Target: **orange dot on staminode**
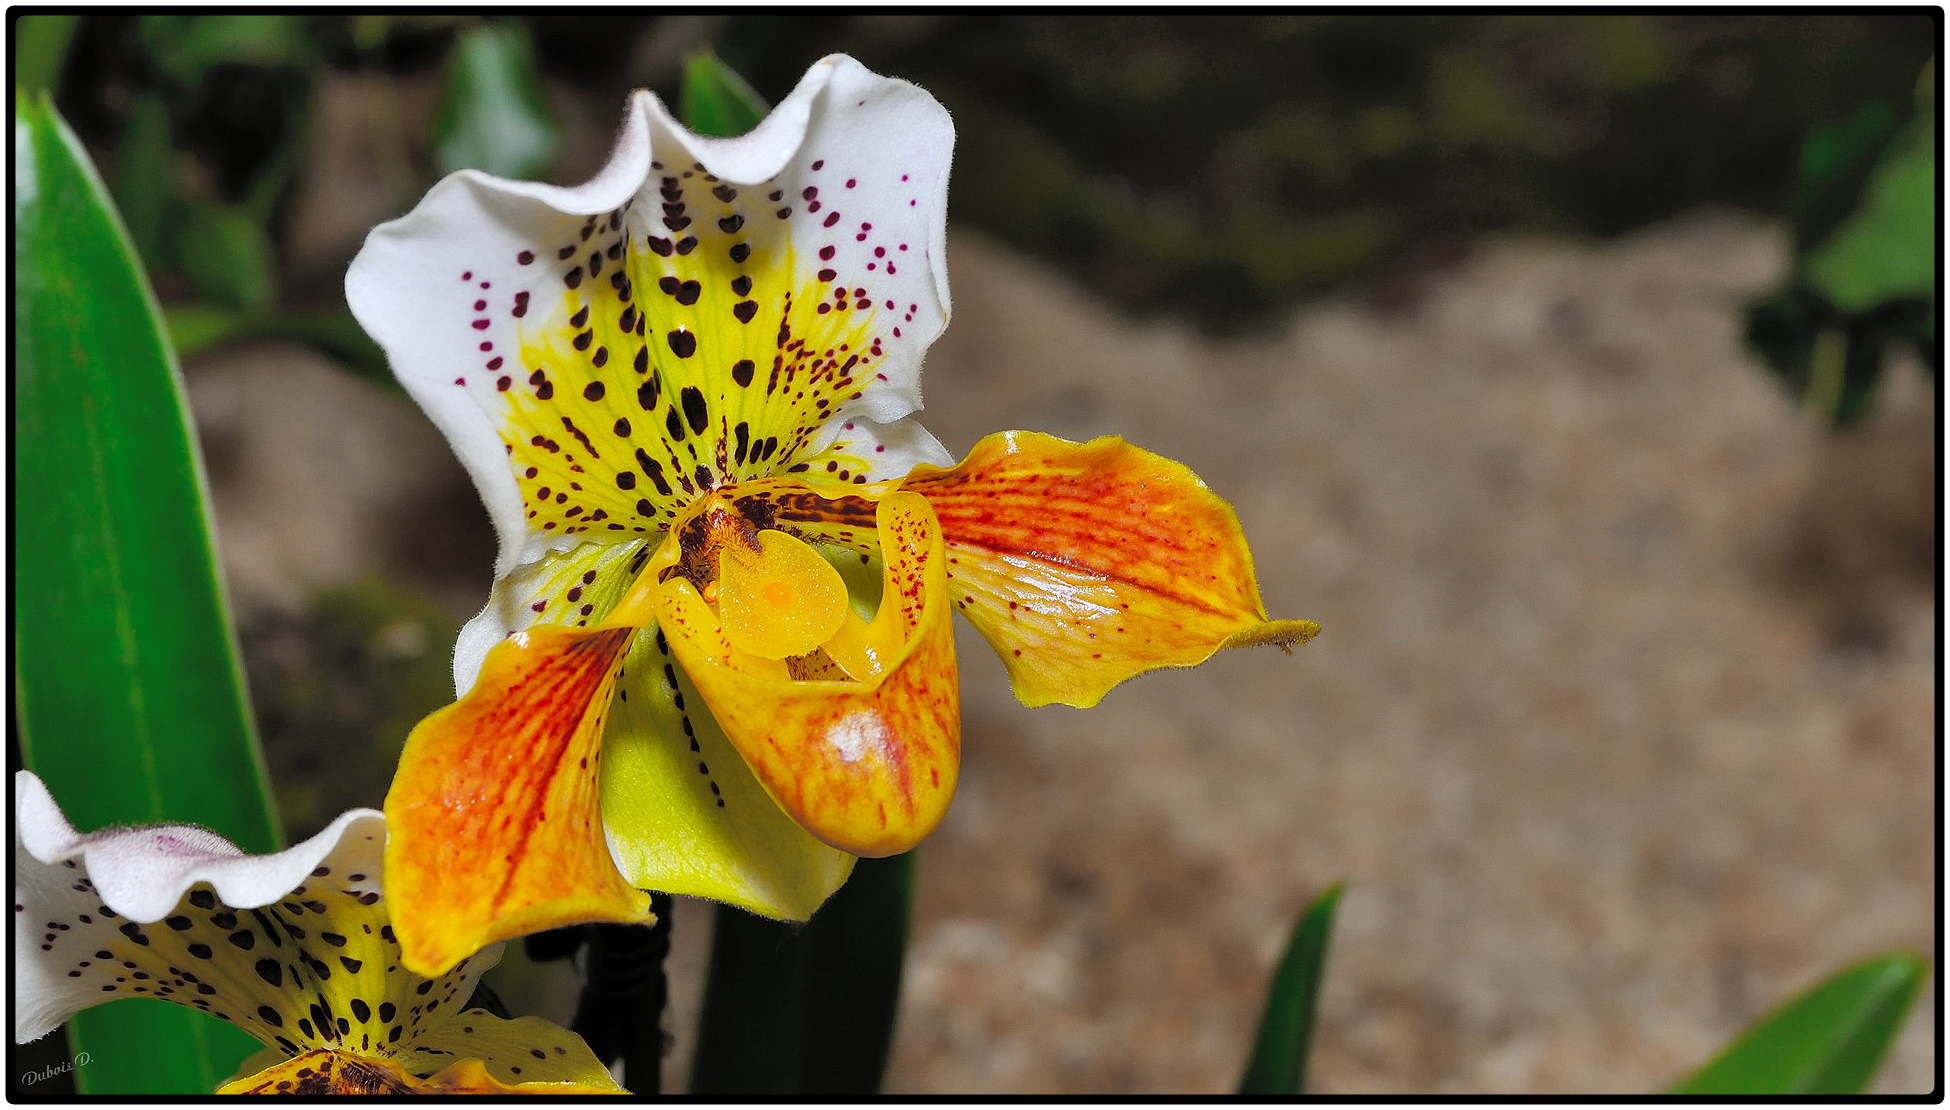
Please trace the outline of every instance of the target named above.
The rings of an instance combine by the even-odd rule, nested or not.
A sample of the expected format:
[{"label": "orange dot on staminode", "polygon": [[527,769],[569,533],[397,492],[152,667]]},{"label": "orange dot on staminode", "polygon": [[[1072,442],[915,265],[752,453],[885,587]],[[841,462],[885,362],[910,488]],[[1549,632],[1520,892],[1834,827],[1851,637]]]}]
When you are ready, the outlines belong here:
[{"label": "orange dot on staminode", "polygon": [[763,530],[754,537],[755,548],[740,538],[731,538],[721,546],[717,604],[727,639],[740,651],[774,660],[810,653],[835,635],[848,613],[848,594],[839,573],[808,544],[780,530]]}]

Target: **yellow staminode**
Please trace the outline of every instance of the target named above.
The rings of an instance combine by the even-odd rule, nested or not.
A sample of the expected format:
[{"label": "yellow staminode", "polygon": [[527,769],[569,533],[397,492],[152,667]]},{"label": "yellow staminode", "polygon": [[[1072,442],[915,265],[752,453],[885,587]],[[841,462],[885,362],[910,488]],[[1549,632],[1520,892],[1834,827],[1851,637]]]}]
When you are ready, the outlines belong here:
[{"label": "yellow staminode", "polygon": [[739,651],[775,661],[812,652],[834,636],[850,616],[847,589],[838,572],[808,544],[780,530],[766,530],[755,533],[755,547],[733,537],[722,544],[716,602],[728,641]]}]

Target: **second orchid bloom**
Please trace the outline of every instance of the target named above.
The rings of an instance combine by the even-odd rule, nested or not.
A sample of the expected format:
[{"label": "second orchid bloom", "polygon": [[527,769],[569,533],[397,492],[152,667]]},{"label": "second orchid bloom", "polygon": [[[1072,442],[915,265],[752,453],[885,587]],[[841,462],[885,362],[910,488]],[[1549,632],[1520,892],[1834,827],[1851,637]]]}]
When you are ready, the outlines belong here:
[{"label": "second orchid bloom", "polygon": [[1267,619],[1236,515],[1186,468],[1108,437],[1081,445],[1026,431],[988,436],[958,466],[915,420],[922,354],[948,321],[944,206],[953,132],[947,113],[925,92],[836,56],[822,61],[755,131],[738,139],[703,139],[680,128],[652,95],[634,96],[611,162],[589,183],[569,190],[461,172],[438,184],[412,213],[374,231],[348,276],[348,300],[407,388],[446,434],[483,494],[501,541],[490,603],[462,634],[454,667],[462,699],[413,731],[387,802],[386,883],[407,967],[433,975],[493,941],[577,921],[647,919],[645,888],[725,900],[774,917],[804,919],[845,880],[855,857],[903,852],[931,832],[947,809],[959,770],[959,698],[949,614],[966,616],[1000,654],[1024,703],[1091,706],[1119,681],[1155,667],[1196,665],[1224,646],[1305,641],[1317,625]]}]

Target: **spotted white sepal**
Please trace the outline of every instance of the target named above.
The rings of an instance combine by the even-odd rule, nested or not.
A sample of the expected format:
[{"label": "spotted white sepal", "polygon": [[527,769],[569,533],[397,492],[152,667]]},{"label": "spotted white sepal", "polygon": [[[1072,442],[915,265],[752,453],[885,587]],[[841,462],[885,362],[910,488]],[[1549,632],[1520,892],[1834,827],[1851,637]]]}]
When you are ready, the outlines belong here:
[{"label": "spotted white sepal", "polygon": [[105,999],[94,974],[66,975],[72,953],[127,946],[124,926],[155,924],[174,911],[197,884],[208,883],[223,904],[240,909],[263,907],[287,898],[323,864],[337,872],[361,874],[376,897],[385,835],[383,814],[367,808],[348,811],[317,835],[280,853],[252,857],[209,830],[186,825],[156,825],[106,829],[82,835],[71,826],[39,778],[24,769],[15,774],[14,981],[16,1043],[44,1036],[80,1010]]},{"label": "spotted white sepal", "polygon": [[[655,213],[667,210],[659,164],[672,173],[689,164],[723,187],[751,187],[721,223],[698,198],[694,263],[711,297],[739,271],[722,256],[737,236],[720,228],[788,226],[792,250],[766,259],[793,272],[776,276],[779,287],[801,290],[800,312],[810,312],[813,286],[846,295],[846,286],[885,310],[887,333],[873,349],[873,372],[815,416],[820,423],[854,419],[889,425],[919,408],[922,353],[948,322],[949,300],[945,255],[946,182],[954,131],[944,108],[924,91],[836,54],[814,64],[794,91],[752,132],[735,138],[703,138],[688,131],[647,91],[633,94],[611,160],[592,180],[574,188],[517,182],[465,170],[441,180],[409,214],[375,229],[348,271],[346,293],[353,314],[386,352],[395,374],[446,435],[482,494],[499,539],[496,578],[552,552],[569,549],[588,520],[537,522],[508,458],[513,444],[503,436],[512,398],[543,405],[578,402],[584,368],[615,375],[631,361],[625,349],[571,371],[549,359],[519,357],[538,341],[529,328],[562,304],[564,266],[570,291],[583,298],[607,287],[591,267],[585,284],[576,253],[615,234],[637,259],[656,246],[671,250]],[[580,435],[609,449],[608,462],[631,455],[587,419],[566,430],[553,409],[515,442]],[[604,509],[606,524],[647,531],[659,516],[626,517],[630,501],[653,492],[642,488]],[[714,414],[730,411],[709,380],[685,381]],[[739,399],[752,379],[731,385],[736,351],[711,369]],[[634,419],[628,439],[656,450],[657,423]],[[672,379],[655,416],[676,421],[679,382]],[[551,381],[524,395],[533,374],[572,380],[558,396]],[[754,365],[770,365],[770,348],[750,355]],[[817,435],[792,447],[801,460]],[[653,335],[647,346],[662,359],[664,344]],[[611,254],[606,279],[622,277]],[[601,480],[583,492],[604,492]]]}]

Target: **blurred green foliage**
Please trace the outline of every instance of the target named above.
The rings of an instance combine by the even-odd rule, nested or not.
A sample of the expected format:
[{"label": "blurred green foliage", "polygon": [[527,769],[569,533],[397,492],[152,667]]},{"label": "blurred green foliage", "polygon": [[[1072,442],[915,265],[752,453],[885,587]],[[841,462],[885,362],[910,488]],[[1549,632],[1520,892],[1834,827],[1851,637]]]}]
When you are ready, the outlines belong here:
[{"label": "blurred green foliage", "polygon": [[405,736],[425,716],[453,701],[451,654],[460,624],[444,607],[409,586],[369,576],[345,587],[320,590],[303,616],[266,611],[239,630],[254,666],[253,705],[263,731],[279,741],[267,751],[273,781],[277,784],[287,835],[294,839],[313,833],[350,806],[378,806],[388,789]]},{"label": "blurred green foliage", "polygon": [[726,20],[714,38],[718,53],[776,100],[815,54],[838,49],[925,86],[953,112],[958,130],[952,215],[1060,268],[1134,313],[1177,312],[1218,328],[1261,324],[1296,299],[1355,282],[1388,303],[1413,294],[1419,275],[1492,230],[1610,235],[1705,204],[1735,205],[1783,218],[1795,149],[1808,132],[1876,96],[1900,103],[1938,38],[1932,16],[1692,14],[1344,14],[1062,16],[1037,14]]},{"label": "blurred green foliage", "polygon": [[501,176],[527,179],[543,176],[559,144],[559,130],[537,87],[531,49],[524,28],[510,21],[469,26],[460,32],[450,56],[441,100],[432,126],[437,167],[443,173],[471,167]]},{"label": "blurred green foliage", "polygon": [[78,18],[75,14],[37,14],[19,16],[13,26],[15,54],[14,80],[16,88],[30,92],[48,91],[58,84]]},{"label": "blurred green foliage", "polygon": [[1903,115],[1881,100],[1865,103],[1844,121],[1815,130],[1802,146],[1790,212],[1795,236],[1795,256],[1787,287],[1759,301],[1749,312],[1747,338],[1811,411],[1845,426],[1869,412],[1891,346],[1904,343],[1920,354],[1933,382],[1941,372],[1937,313],[1937,166],[1936,70],[1933,61],[1918,79],[1913,103]]},{"label": "blurred green foliage", "polygon": [[[690,55],[709,47],[765,101],[783,98],[815,57],[837,50],[929,88],[957,120],[954,218],[1061,267],[1131,312],[1176,312],[1220,328],[1264,323],[1293,300],[1356,281],[1386,300],[1412,294],[1420,273],[1465,249],[1476,234],[1503,229],[1609,235],[1703,204],[1732,204],[1788,219],[1795,152],[1804,138],[1874,100],[1901,105],[1937,41],[1931,15],[1761,14],[1288,14],[1067,16],[1038,14],[685,15],[608,11],[535,15],[491,23],[470,15],[81,17],[59,100],[83,136],[103,152],[157,148],[154,98],[168,108],[167,170],[115,175],[118,199],[131,213],[143,205],[123,181],[243,208],[266,231],[277,307],[336,307],[333,288],[286,289],[284,204],[318,82],[355,75],[395,87],[399,133],[374,146],[369,160],[404,209],[445,166],[506,155],[546,163],[539,113],[553,114],[563,134],[612,131],[623,90],[641,84],[681,104]],[[167,302],[233,300],[266,282],[190,285],[173,246],[159,254],[136,232]],[[446,121],[465,103],[475,116],[466,133],[510,136],[463,155],[411,109],[429,79],[445,89]],[[602,150],[563,139],[541,176],[567,182],[594,170]],[[165,215],[148,226],[188,226]],[[480,87],[479,103],[454,92]]]},{"label": "blurred green foliage", "polygon": [[726,66],[715,54],[707,50],[694,52],[685,62],[679,98],[679,118],[691,129],[700,135],[724,137],[741,135],[755,128],[769,109],[765,102],[740,75]]}]

